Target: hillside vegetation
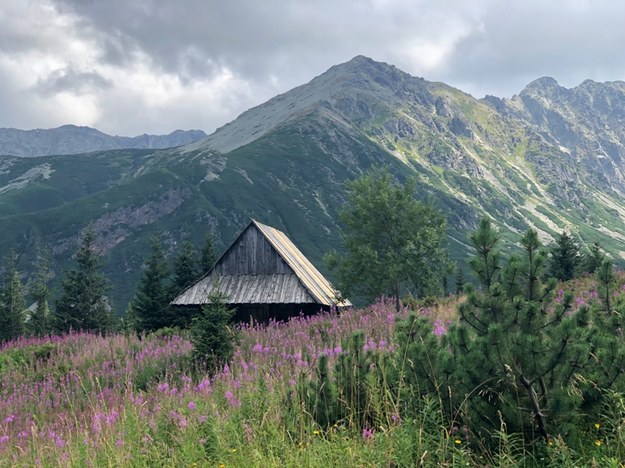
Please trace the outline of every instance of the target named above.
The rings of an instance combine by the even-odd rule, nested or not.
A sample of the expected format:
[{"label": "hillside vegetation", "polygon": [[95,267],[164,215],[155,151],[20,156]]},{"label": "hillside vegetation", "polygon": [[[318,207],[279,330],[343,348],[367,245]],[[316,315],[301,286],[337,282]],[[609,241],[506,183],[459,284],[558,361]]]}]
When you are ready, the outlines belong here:
[{"label": "hillside vegetation", "polygon": [[161,234],[167,254],[172,254],[185,236],[198,246],[208,231],[214,235],[220,248],[225,248],[251,217],[284,231],[313,263],[327,274],[321,259],[326,252],[339,247],[340,230],[337,213],[345,198],[345,184],[375,166],[385,166],[401,180],[417,177],[416,197],[434,202],[446,215],[451,259],[460,260],[467,256],[466,232],[475,228],[481,215],[491,216],[505,240],[515,240],[528,226],[537,229],[540,239],[547,245],[563,230],[576,231],[585,245],[598,242],[620,262],[625,251],[625,206],[622,135],[625,130],[625,88],[622,83],[596,83],[587,81],[570,90],[547,78],[536,80],[511,99],[477,99],[447,85],[413,77],[389,65],[360,56],[332,68],[307,83],[249,110],[205,139],[180,148],[164,150],[115,150],[77,155],[28,158],[0,157],[0,249],[17,248],[19,270],[31,280],[38,248],[52,252],[51,269],[58,279],[69,266],[76,242],[91,223],[101,252],[105,255],[105,274],[112,280],[114,307],[119,314],[131,300],[152,235]]},{"label": "hillside vegetation", "polygon": [[[457,306],[466,299],[448,298],[427,307],[415,305],[396,312],[393,303],[382,301],[364,309],[293,319],[287,323],[240,327],[234,357],[217,373],[211,376],[191,361],[192,347],[187,338],[164,332],[140,338],[121,334],[104,337],[80,332],[52,338],[22,339],[4,344],[0,350],[0,466],[328,466],[487,466],[536,465],[565,466],[581,465],[616,466],[625,455],[625,394],[605,391],[598,413],[580,414],[579,426],[572,436],[559,435],[546,439],[526,440],[522,434],[508,432],[504,423],[486,439],[477,436],[477,428],[449,418],[442,404],[451,388],[405,400],[406,393],[392,383],[395,375],[407,365],[404,354],[410,342],[400,332],[414,314],[427,325],[422,336],[430,346],[444,343],[449,330],[457,321]],[[570,292],[574,295],[571,315],[583,309],[601,309],[600,289],[594,278],[585,277],[560,286],[555,304]],[[340,365],[353,382],[338,385],[341,392],[351,388],[360,395],[341,393],[347,404],[335,414],[322,405],[325,389],[316,387],[331,375],[341,375]],[[625,302],[625,277],[621,273],[614,285],[613,302],[621,308]]]}]

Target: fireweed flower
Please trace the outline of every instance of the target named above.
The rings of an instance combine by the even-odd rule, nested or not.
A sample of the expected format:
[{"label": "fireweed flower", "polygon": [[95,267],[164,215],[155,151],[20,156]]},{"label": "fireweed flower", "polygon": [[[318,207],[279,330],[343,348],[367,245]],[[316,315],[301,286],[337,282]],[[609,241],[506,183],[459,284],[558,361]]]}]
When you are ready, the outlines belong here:
[{"label": "fireweed flower", "polygon": [[195,410],[197,406],[196,405],[193,401],[191,401],[187,404],[187,408],[190,410]]},{"label": "fireweed flower", "polygon": [[163,382],[157,386],[157,391],[163,393],[161,392],[165,392],[169,389],[169,385],[167,382]]},{"label": "fireweed flower", "polygon": [[238,407],[240,404],[240,402],[234,398],[234,396],[231,391],[230,392],[229,390],[225,392],[224,396],[227,401],[231,407]]}]

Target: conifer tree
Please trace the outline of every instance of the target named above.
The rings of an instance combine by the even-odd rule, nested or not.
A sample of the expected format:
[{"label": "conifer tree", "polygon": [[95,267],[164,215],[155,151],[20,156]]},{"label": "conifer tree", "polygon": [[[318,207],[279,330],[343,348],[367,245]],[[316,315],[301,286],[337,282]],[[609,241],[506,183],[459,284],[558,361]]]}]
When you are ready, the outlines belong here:
[{"label": "conifer tree", "polygon": [[207,303],[202,309],[201,314],[193,319],[191,330],[191,340],[194,347],[193,354],[195,358],[204,361],[210,370],[214,371],[227,362],[232,356],[235,344],[235,334],[229,323],[236,312],[227,306],[227,298],[224,294],[217,291],[210,294]]},{"label": "conifer tree", "polygon": [[597,278],[599,285],[599,289],[600,297],[603,303],[605,310],[608,315],[612,315],[612,295],[614,291],[616,280],[616,275],[614,271],[613,265],[610,260],[605,259],[600,265],[597,271]]},{"label": "conifer tree", "polygon": [[[181,293],[198,279],[198,267],[196,261],[196,254],[192,244],[187,238],[182,243],[179,252],[174,260],[173,275],[170,286],[169,295],[169,300],[173,300],[177,295]],[[172,315],[169,326],[177,326],[188,329],[198,312],[191,308],[179,308],[171,308]]]},{"label": "conifer tree", "polygon": [[546,438],[557,429],[557,423],[571,417],[573,409],[580,404],[579,397],[568,392],[578,365],[583,365],[587,318],[584,312],[569,316],[572,300],[571,294],[565,295],[561,303],[553,303],[556,281],[542,282],[547,258],[535,231],[530,230],[522,237],[523,257],[510,260],[501,267],[498,246],[498,237],[485,218],[471,238],[476,254],[471,264],[483,287],[482,291],[470,290],[466,303],[459,307],[461,321],[449,329],[449,347],[452,351],[451,386],[456,393],[453,404],[475,431],[486,437],[505,423],[509,432],[522,432],[531,439],[534,433]]},{"label": "conifer tree", "polygon": [[601,264],[596,273],[601,302],[590,307],[584,305],[583,309],[590,314],[592,323],[587,340],[589,348],[586,353],[587,359],[584,376],[588,384],[583,390],[584,411],[590,414],[596,414],[605,392],[612,390],[621,391],[625,386],[625,340],[623,340],[623,330],[625,330],[625,303],[618,300],[613,302],[612,297],[616,284],[616,277],[611,261],[605,259]]},{"label": "conifer tree", "polygon": [[198,272],[193,245],[187,238],[182,242],[180,250],[174,261],[172,284],[171,285],[170,296],[172,299],[196,281],[198,277]]},{"label": "conifer tree", "polygon": [[588,251],[584,255],[582,261],[582,268],[584,272],[592,274],[595,273],[606,258],[606,257],[599,243],[600,242],[594,242],[590,247]]},{"label": "conifer tree", "polygon": [[23,294],[23,288],[16,268],[17,254],[12,250],[7,260],[2,290],[0,292],[0,342],[10,340],[18,337],[24,333],[24,314],[26,306]]},{"label": "conifer tree", "polygon": [[206,235],[200,254],[200,276],[208,272],[213,266],[217,259],[217,255],[213,237],[210,233]]},{"label": "conifer tree", "polygon": [[143,272],[135,296],[130,305],[131,312],[134,320],[134,326],[137,331],[151,331],[171,325],[172,318],[169,304],[170,296],[167,283],[169,272],[161,242],[157,237],[152,237],[151,242],[151,253],[145,262]]},{"label": "conifer tree", "polygon": [[48,301],[49,295],[48,281],[49,269],[47,256],[44,254],[39,261],[37,276],[31,288],[31,295],[36,303],[35,309],[32,313],[28,322],[28,329],[30,333],[36,336],[41,336],[49,334],[53,331],[53,318],[50,310]]},{"label": "conifer tree", "polygon": [[100,271],[100,260],[95,250],[95,234],[92,228],[88,228],[83,235],[76,255],[77,269],[68,271],[62,281],[62,294],[55,304],[55,318],[57,329],[62,332],[72,330],[97,331],[103,332],[110,329],[114,321],[105,297],[109,287],[106,279]]},{"label": "conifer tree", "polygon": [[561,281],[566,281],[572,279],[577,276],[581,262],[581,258],[578,245],[574,238],[564,230],[556,241],[556,245],[551,248],[551,262],[550,275]]},{"label": "conifer tree", "polygon": [[464,292],[465,283],[466,283],[463,270],[461,267],[457,267],[457,272],[455,282],[456,291],[456,295],[459,296]]}]

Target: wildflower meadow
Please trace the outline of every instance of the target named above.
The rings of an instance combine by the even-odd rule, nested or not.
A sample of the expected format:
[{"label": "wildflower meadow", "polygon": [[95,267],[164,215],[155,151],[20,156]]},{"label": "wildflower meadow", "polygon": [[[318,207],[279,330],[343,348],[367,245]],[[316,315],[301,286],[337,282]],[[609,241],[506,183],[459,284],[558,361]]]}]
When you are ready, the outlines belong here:
[{"label": "wildflower meadow", "polygon": [[[498,433],[498,447],[487,452],[473,439],[472,428],[443,418],[438,394],[422,397],[417,413],[406,412],[399,395],[384,380],[388,358],[398,353],[397,326],[416,312],[428,325],[433,344],[442,343],[461,299],[451,297],[428,307],[397,310],[389,302],[381,301],[367,308],[295,318],[286,323],[271,323],[265,326],[243,325],[237,331],[238,343],[232,360],[213,376],[191,359],[192,349],[189,339],[173,334],[118,334],[107,336],[75,332],[58,337],[21,339],[4,344],[0,350],[0,466],[314,466],[333,464],[339,466],[501,466],[594,461],[615,462],[624,454],[625,397],[612,392],[605,414],[597,415],[585,432],[587,439],[572,444],[557,437],[533,455],[523,451],[515,434]],[[364,409],[353,403],[327,425],[319,421],[318,398],[325,390],[316,387],[312,402],[307,389],[318,380],[320,369],[339,369],[339,362],[358,363],[350,358],[360,353],[368,358],[362,376],[377,366],[384,371],[364,387]],[[591,279],[569,285],[586,303],[596,300]],[[355,423],[356,411],[367,415]],[[614,293],[616,299],[623,294],[621,286]]]}]

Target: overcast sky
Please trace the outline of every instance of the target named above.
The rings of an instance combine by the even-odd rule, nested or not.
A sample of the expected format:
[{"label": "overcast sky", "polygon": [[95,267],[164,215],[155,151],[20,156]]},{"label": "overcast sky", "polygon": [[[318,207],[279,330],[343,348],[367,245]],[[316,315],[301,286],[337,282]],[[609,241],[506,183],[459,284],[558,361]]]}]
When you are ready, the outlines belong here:
[{"label": "overcast sky", "polygon": [[479,98],[489,94],[510,98],[535,78],[548,75],[570,88],[589,78],[598,81],[625,80],[625,2],[611,0],[165,0],[0,0],[0,127],[49,128],[68,123],[91,126],[112,134],[168,133],[176,129],[200,128],[208,133],[231,120],[245,110],[309,80],[331,66],[361,55],[393,64],[408,73],[455,86]]}]

